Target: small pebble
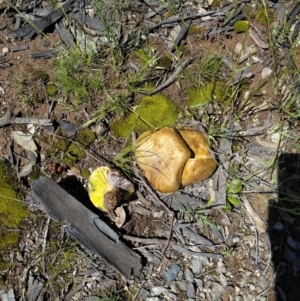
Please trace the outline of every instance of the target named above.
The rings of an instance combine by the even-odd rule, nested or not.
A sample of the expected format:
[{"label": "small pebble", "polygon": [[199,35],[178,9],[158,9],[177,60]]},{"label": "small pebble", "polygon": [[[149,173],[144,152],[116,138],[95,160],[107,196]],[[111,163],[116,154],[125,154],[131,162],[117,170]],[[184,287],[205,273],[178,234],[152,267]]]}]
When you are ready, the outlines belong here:
[{"label": "small pebble", "polygon": [[265,79],[273,73],[273,72],[270,68],[266,67],[265,66],[262,70],[261,75],[262,79]]},{"label": "small pebble", "polygon": [[184,281],[177,281],[176,283],[178,286],[180,290],[187,291],[188,287],[188,281],[182,280]]},{"label": "small pebble", "polygon": [[242,43],[238,42],[235,47],[234,52],[236,55],[240,55],[243,49],[243,47]]},{"label": "small pebble", "polygon": [[173,281],[177,276],[180,270],[180,269],[179,265],[175,264],[172,264],[168,271],[166,273],[165,278],[167,282]]},{"label": "small pebble", "polygon": [[216,282],[214,282],[212,286],[212,291],[210,295],[211,295],[211,299],[214,301],[220,300],[221,295],[224,290],[224,287],[218,283]]},{"label": "small pebble", "polygon": [[146,301],[159,301],[161,300],[157,297],[149,297],[151,298],[147,298]]},{"label": "small pebble", "polygon": [[243,53],[238,60],[239,65],[240,64],[246,60],[249,56],[249,53],[247,52],[245,53]]},{"label": "small pebble", "polygon": [[227,279],[225,275],[221,273],[218,278],[219,282],[221,283],[223,287],[227,287],[228,283],[227,284]]},{"label": "small pebble", "polygon": [[293,238],[289,236],[287,239],[287,244],[292,248],[297,251],[299,251],[300,249],[300,243],[296,242]]},{"label": "small pebble", "polygon": [[249,288],[251,291],[255,291],[256,287],[251,283],[250,285],[249,283]]},{"label": "small pebble", "polygon": [[282,231],[284,229],[284,225],[279,221],[278,221],[274,223],[273,228],[275,230]]},{"label": "small pebble", "polygon": [[175,293],[171,292],[167,291],[169,292],[166,292],[165,296],[167,300],[176,300],[177,296]]},{"label": "small pebble", "polygon": [[238,294],[240,291],[240,287],[235,286],[235,292]]},{"label": "small pebble", "polygon": [[261,276],[259,280],[259,284],[262,290],[264,290],[268,287],[268,283],[266,278],[265,276]]},{"label": "small pebble", "polygon": [[196,274],[201,272],[203,268],[204,263],[203,262],[201,259],[202,258],[197,257],[199,258],[192,258],[191,260],[191,264],[192,272]]},{"label": "small pebble", "polygon": [[200,279],[195,279],[195,282],[198,288],[201,290],[203,289],[203,281]]},{"label": "small pebble", "polygon": [[2,50],[2,54],[3,53],[5,54],[9,52],[9,49],[6,47],[5,46]]},{"label": "small pebble", "polygon": [[177,293],[177,287],[175,282],[171,282],[170,284],[170,288],[172,292]]},{"label": "small pebble", "polygon": [[151,289],[154,295],[160,295],[166,291],[167,291],[167,288],[160,286],[156,286],[158,287],[152,287]]},{"label": "small pebble", "polygon": [[194,275],[190,269],[188,268],[186,269],[185,270],[185,279],[190,282],[193,282],[194,280]]},{"label": "small pebble", "polygon": [[142,299],[144,299],[150,296],[150,292],[142,287],[140,290],[139,295]]},{"label": "small pebble", "polygon": [[242,289],[245,285],[246,283],[246,277],[244,277],[240,280],[239,285]]},{"label": "small pebble", "polygon": [[195,288],[193,284],[191,283],[189,283],[187,291],[187,297],[190,298],[195,298]]}]

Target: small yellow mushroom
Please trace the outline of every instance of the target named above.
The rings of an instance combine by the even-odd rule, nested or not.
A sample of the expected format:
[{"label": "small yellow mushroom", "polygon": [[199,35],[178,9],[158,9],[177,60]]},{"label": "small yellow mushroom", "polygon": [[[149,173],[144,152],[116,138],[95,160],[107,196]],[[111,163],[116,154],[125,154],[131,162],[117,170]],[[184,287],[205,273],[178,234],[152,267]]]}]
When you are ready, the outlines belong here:
[{"label": "small yellow mushroom", "polygon": [[191,156],[191,151],[180,135],[177,130],[168,127],[164,127],[153,132],[151,131],[146,132],[139,136],[136,143],[135,154],[138,164],[145,174],[145,176],[152,185],[160,192],[167,193],[175,191],[179,189],[181,184],[181,177],[184,166],[186,162]]},{"label": "small yellow mushroom", "polygon": [[212,175],[216,167],[216,162],[211,154],[208,142],[204,134],[198,131],[192,129],[186,128],[178,131],[172,128],[166,127],[153,131],[149,131],[144,133],[137,139],[135,151],[135,156],[140,167],[144,172],[145,176],[152,185],[160,192],[167,193],[177,191],[180,187],[204,180]]},{"label": "small yellow mushroom", "polygon": [[101,210],[105,212],[109,212],[113,210],[118,206],[122,199],[126,200],[130,198],[134,191],[134,185],[116,170],[107,166],[103,166],[96,169],[91,175],[89,179],[88,186],[88,192],[91,200],[94,206]]}]

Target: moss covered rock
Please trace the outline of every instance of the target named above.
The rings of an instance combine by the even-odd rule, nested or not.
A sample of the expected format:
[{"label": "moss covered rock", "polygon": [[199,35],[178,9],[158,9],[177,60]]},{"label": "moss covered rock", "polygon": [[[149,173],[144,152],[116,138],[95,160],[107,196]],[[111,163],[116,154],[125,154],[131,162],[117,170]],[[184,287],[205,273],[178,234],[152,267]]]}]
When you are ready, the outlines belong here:
[{"label": "moss covered rock", "polygon": [[155,128],[159,128],[165,126],[173,126],[176,120],[179,113],[179,110],[175,103],[162,94],[157,94],[153,96],[146,96],[141,99],[136,108],[134,112],[125,118],[121,120],[117,120],[111,123],[111,131],[114,136],[119,137],[128,137],[133,130],[139,135],[144,132],[151,129]]}]

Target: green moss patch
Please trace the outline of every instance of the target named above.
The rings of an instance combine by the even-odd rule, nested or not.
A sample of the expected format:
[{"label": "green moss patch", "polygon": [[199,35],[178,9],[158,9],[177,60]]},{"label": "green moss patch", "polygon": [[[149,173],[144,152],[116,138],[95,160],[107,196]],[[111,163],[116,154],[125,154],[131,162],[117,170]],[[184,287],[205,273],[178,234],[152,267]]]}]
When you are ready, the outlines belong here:
[{"label": "green moss patch", "polygon": [[[85,150],[74,142],[71,141],[67,138],[56,136],[58,137],[55,137],[51,148],[48,153],[48,156],[53,157],[57,156],[57,150],[61,151],[63,155],[63,156],[60,160],[68,166],[70,167],[72,166],[79,161],[85,158],[86,156]],[[86,140],[85,143],[89,143],[90,145],[90,140]],[[87,136],[83,134],[81,138],[85,137]]]},{"label": "green moss patch", "polygon": [[275,15],[274,11],[273,11],[269,9],[264,9],[263,7],[261,8],[260,8],[256,14],[255,19],[258,22],[263,25],[267,25],[272,23],[275,19]]},{"label": "green moss patch", "polygon": [[166,55],[161,57],[157,60],[156,67],[156,68],[161,69],[163,69],[170,70],[173,62],[172,56],[170,55]]},{"label": "green moss patch", "polygon": [[217,102],[226,103],[226,85],[221,82],[215,81],[217,82],[209,82],[203,85],[203,86],[187,92],[188,99],[187,104],[191,107],[200,105],[209,102]]},{"label": "green moss patch", "polygon": [[137,132],[139,135],[144,132],[151,129],[166,126],[173,126],[177,118],[179,112],[178,108],[173,101],[161,94],[159,94],[152,96],[146,96],[141,99],[136,108],[134,112],[127,117],[121,120],[117,120],[111,123],[111,131],[115,137],[128,137],[131,133],[133,131]]},{"label": "green moss patch", "polygon": [[90,145],[96,138],[96,137],[95,133],[91,130],[87,128],[80,130],[76,135],[76,137],[79,142],[86,147]]},{"label": "green moss patch", "polygon": [[0,224],[8,228],[18,228],[23,220],[28,217],[30,213],[22,201],[22,195],[19,190],[19,186],[18,181],[12,170],[11,166],[4,160],[0,160],[0,214]]},{"label": "green moss patch", "polygon": [[17,232],[10,232],[5,234],[4,234],[0,236],[0,250],[5,248],[14,247],[18,246],[18,243],[20,238],[20,234]]},{"label": "green moss patch", "polygon": [[239,21],[235,22],[234,26],[234,30],[235,32],[240,33],[247,32],[249,29],[250,25],[248,21]]}]

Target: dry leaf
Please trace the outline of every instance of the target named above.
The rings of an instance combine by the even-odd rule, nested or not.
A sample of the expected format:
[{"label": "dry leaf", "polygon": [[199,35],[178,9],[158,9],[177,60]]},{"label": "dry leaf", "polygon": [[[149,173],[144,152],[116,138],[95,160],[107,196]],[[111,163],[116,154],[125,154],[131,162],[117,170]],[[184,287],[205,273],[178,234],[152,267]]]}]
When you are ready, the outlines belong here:
[{"label": "dry leaf", "polygon": [[33,139],[32,140],[33,136],[29,134],[26,134],[20,131],[13,131],[11,134],[11,138],[19,145],[24,149],[28,151],[33,151],[37,150],[37,147]]}]

